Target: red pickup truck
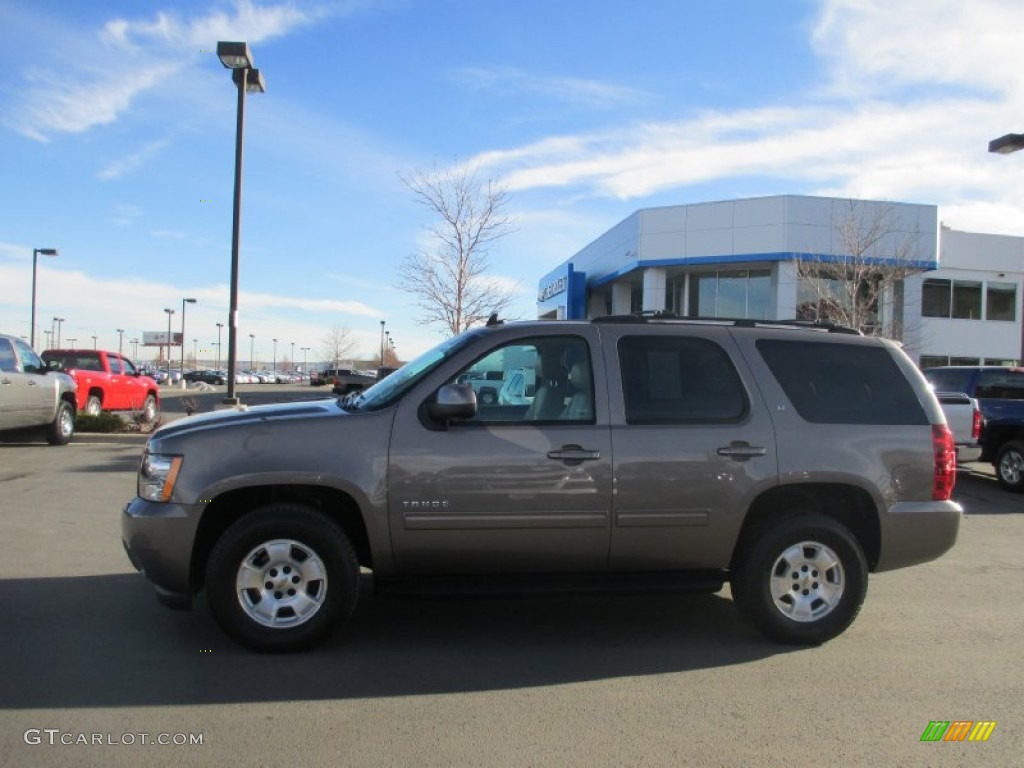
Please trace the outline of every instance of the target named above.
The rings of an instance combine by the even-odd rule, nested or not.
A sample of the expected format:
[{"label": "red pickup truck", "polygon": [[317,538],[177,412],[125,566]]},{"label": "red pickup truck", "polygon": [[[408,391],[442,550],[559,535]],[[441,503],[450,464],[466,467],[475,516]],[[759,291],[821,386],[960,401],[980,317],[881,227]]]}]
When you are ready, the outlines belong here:
[{"label": "red pickup truck", "polygon": [[117,353],[90,349],[54,349],[44,351],[41,355],[48,367],[63,370],[72,376],[77,384],[77,404],[79,412],[96,416],[102,411],[137,411],[148,422],[156,421],[159,415],[159,389],[157,383],[151,378],[142,374],[130,360]]}]

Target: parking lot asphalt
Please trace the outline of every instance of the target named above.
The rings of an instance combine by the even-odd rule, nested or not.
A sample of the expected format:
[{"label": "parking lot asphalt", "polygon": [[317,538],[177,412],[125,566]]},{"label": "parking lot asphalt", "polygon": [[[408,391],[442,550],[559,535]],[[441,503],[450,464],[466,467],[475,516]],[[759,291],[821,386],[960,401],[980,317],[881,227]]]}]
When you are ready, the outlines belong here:
[{"label": "parking lot asphalt", "polygon": [[[956,493],[966,510],[957,546],[936,562],[872,577],[864,610],[848,633],[817,649],[771,644],[741,621],[726,589],[716,595],[519,598],[384,599],[365,590],[352,624],[324,647],[303,655],[263,656],[236,647],[217,630],[201,598],[192,612],[176,613],[159,607],[147,582],[129,564],[120,544],[119,511],[134,492],[135,472],[145,436],[82,436],[68,446],[0,444],[0,605],[4,606],[0,647],[5,662],[0,687],[0,761],[4,766],[238,764],[264,765],[495,766],[1020,765],[1024,749],[1024,567],[1021,560],[1024,497],[1004,493],[982,466],[961,470]],[[924,743],[920,736],[934,720],[986,720],[998,723],[985,743]],[[201,737],[202,744],[153,744],[159,735]]]}]

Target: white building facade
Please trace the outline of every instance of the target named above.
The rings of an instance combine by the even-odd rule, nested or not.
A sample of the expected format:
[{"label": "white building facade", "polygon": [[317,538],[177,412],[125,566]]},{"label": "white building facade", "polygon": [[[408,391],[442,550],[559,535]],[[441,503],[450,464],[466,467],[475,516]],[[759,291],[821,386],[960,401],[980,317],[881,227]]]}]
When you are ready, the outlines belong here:
[{"label": "white building facade", "polygon": [[877,320],[884,333],[902,340],[909,355],[924,365],[980,363],[1005,364],[1022,359],[1022,296],[1024,289],[1024,238],[940,230],[937,207],[931,205],[790,195],[783,195],[638,210],[539,280],[538,317],[554,319],[578,319],[643,311],[666,310],[685,317],[789,319],[799,316],[811,295],[807,279],[798,275],[798,264],[840,262],[849,258],[850,242],[870,244],[870,251],[857,255],[878,264],[911,269],[911,276],[880,297]]}]

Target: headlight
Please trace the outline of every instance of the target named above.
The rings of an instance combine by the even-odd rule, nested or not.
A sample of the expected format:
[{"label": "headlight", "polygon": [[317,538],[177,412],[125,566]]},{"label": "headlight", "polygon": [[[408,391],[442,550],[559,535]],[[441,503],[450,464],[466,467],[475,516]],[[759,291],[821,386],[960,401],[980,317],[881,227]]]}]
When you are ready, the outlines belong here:
[{"label": "headlight", "polygon": [[182,456],[152,454],[148,453],[144,454],[139,473],[138,486],[138,496],[149,501],[164,502],[169,501],[172,495],[175,483],[182,464]]}]

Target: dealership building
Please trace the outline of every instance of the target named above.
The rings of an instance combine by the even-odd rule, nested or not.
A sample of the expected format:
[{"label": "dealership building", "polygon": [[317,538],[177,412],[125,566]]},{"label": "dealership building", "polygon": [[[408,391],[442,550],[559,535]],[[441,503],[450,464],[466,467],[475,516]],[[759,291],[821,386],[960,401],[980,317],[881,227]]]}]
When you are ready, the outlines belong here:
[{"label": "dealership building", "polygon": [[820,306],[822,281],[813,277],[816,267],[853,262],[882,265],[907,275],[881,292],[872,324],[886,335],[900,339],[909,355],[923,366],[946,364],[1011,364],[1022,360],[1022,297],[1024,293],[1024,238],[956,231],[939,224],[937,206],[918,204],[791,195],[774,196],[643,209],[630,215],[542,278],[538,286],[538,317],[550,319],[580,319],[642,311],[668,311],[684,317],[777,320],[808,316],[808,307]]}]

